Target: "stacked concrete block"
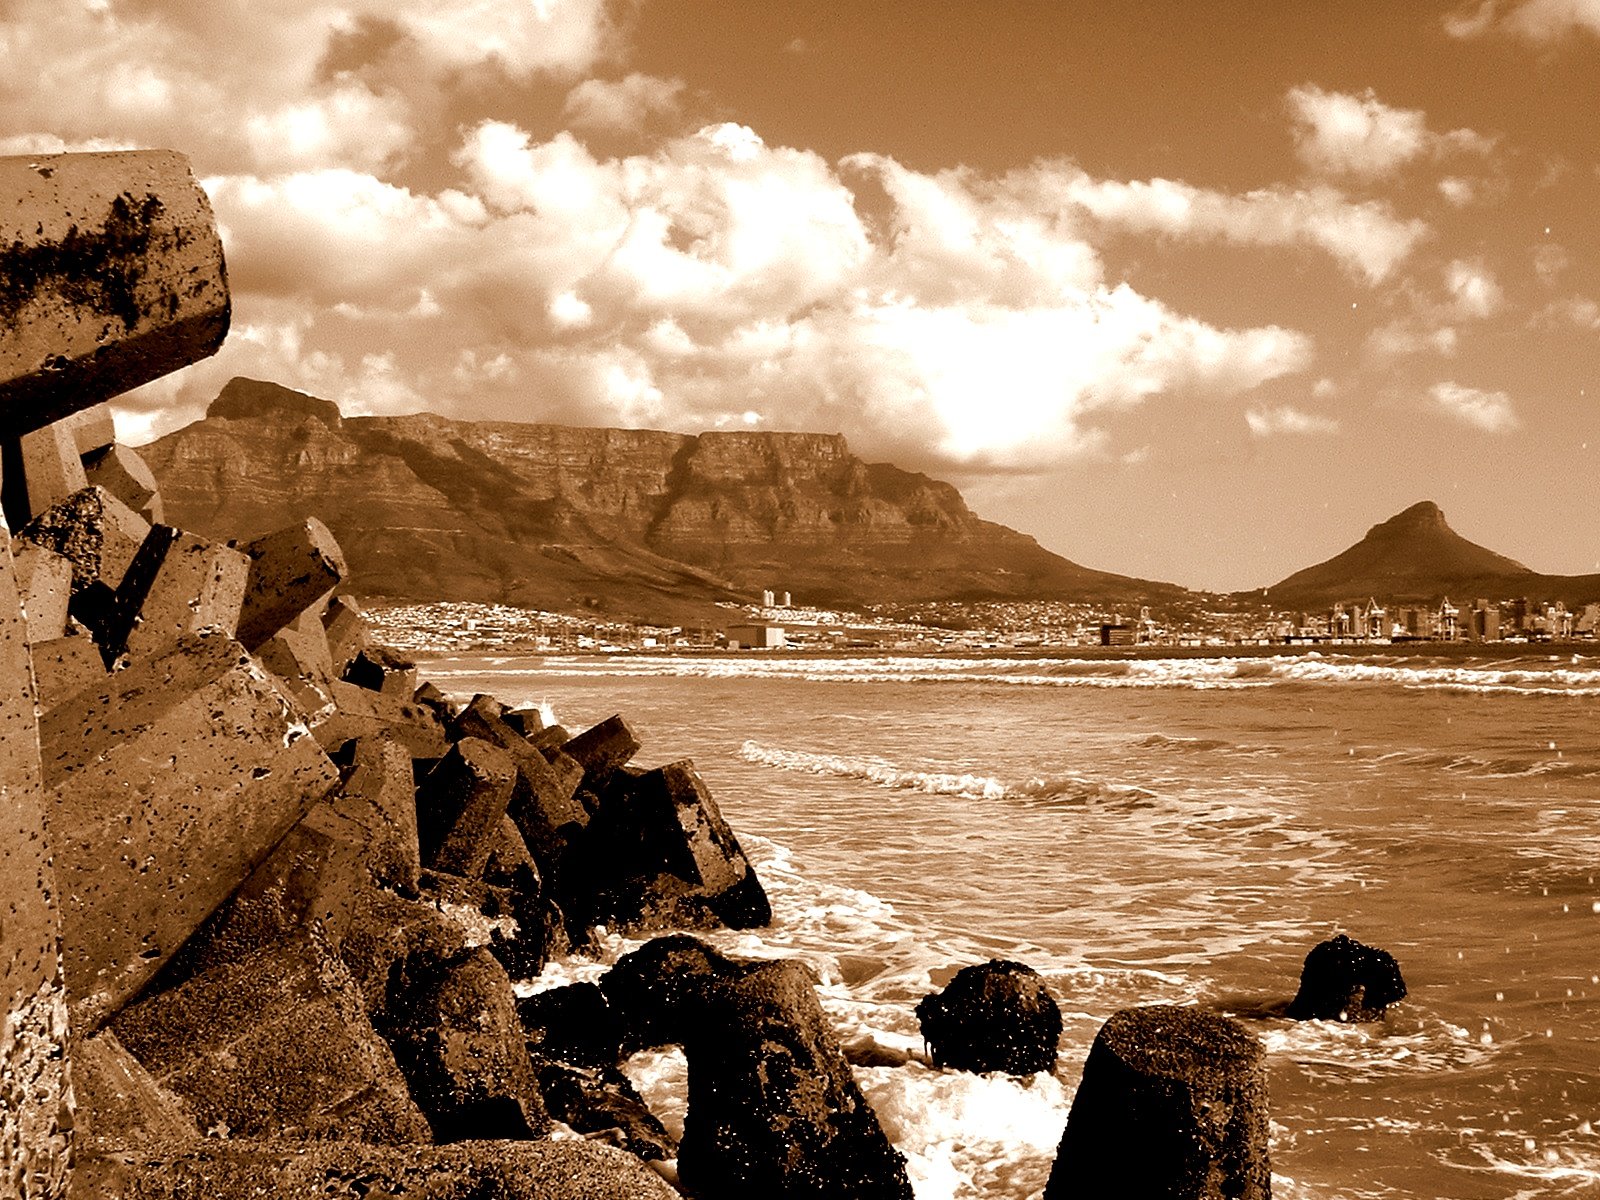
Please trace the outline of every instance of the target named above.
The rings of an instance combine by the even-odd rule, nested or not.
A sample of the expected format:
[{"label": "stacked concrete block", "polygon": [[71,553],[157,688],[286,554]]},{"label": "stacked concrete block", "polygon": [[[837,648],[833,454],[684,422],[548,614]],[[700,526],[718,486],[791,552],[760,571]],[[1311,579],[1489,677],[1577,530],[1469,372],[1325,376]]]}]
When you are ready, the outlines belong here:
[{"label": "stacked concrete block", "polygon": [[67,982],[76,1009],[91,1028],[133,996],[196,928],[255,868],[313,803],[339,782],[338,773],[266,673],[230,638],[217,633],[182,636],[167,651],[111,677],[101,689],[79,693],[47,714],[41,725],[45,786],[63,910]]},{"label": "stacked concrete block", "polygon": [[87,690],[97,690],[104,686],[107,670],[101,651],[85,630],[78,628],[69,631],[66,636],[34,644],[31,648],[41,713],[48,713],[70,697]]},{"label": "stacked concrete block", "polygon": [[[91,451],[83,452],[83,471],[85,483],[100,486],[115,495],[153,525],[164,523],[164,509],[156,480],[141,456],[130,447],[114,444],[108,444]],[[77,448],[82,452],[82,438],[77,440]],[[74,434],[84,427],[75,425]]]},{"label": "stacked concrete block", "polygon": [[350,1139],[385,1144],[427,1143],[431,1137],[389,1049],[368,1021],[359,988],[337,955],[318,937],[282,941],[236,961],[221,963],[166,991],[147,995],[118,1015],[112,1028],[161,1085],[183,1098],[203,1132],[244,1138]]},{"label": "stacked concrete block", "polygon": [[376,885],[391,888],[405,895],[416,895],[419,886],[420,860],[417,805],[411,755],[400,742],[384,734],[355,740],[353,754],[353,769],[340,789],[306,818],[320,829],[358,849],[359,862]]},{"label": "stacked concrete block", "polygon": [[342,551],[325,525],[314,518],[303,523],[259,538],[239,547],[251,560],[249,582],[239,619],[238,640],[253,651],[312,607],[320,607],[349,572]]},{"label": "stacked concrete block", "polygon": [[415,759],[441,758],[448,751],[450,743],[445,730],[432,711],[396,697],[372,691],[338,679],[329,682],[327,690],[334,709],[330,714],[317,720],[313,727],[317,738],[330,752],[357,738],[386,734],[402,742]]},{"label": "stacked concrete block", "polygon": [[469,877],[480,877],[492,851],[518,779],[518,767],[505,751],[490,743],[471,737],[461,739],[424,779],[416,794],[422,860],[425,865]]},{"label": "stacked concrete block", "polygon": [[369,644],[368,629],[359,605],[352,597],[341,595],[333,598],[328,604],[322,619],[335,675],[341,677],[348,666]]},{"label": "stacked concrete block", "polygon": [[510,810],[529,847],[544,867],[549,867],[575,833],[588,823],[589,814],[574,792],[582,773],[558,772],[543,755],[503,720],[502,707],[490,697],[479,695],[463,709],[450,730],[457,739],[469,737],[491,742],[510,754],[517,767],[519,782]]},{"label": "stacked concrete block", "polygon": [[182,1100],[160,1085],[108,1028],[91,1037],[73,1042],[74,1091],[77,1101],[77,1132],[80,1138],[111,1140],[120,1145],[166,1144],[199,1138],[200,1132]]},{"label": "stacked concrete block", "polygon": [[113,622],[105,637],[106,648],[114,655],[125,650],[137,658],[154,654],[182,635],[214,629],[232,637],[239,619],[250,566],[249,560],[236,550],[170,526],[157,525],[151,531],[117,589]]},{"label": "stacked concrete block", "polygon": [[14,437],[7,438],[0,450],[0,465],[3,469],[3,483],[0,487],[0,499],[3,503],[8,524],[19,527],[88,485],[73,433],[65,424],[57,423]]},{"label": "stacked concrete block", "polygon": [[625,718],[618,714],[596,725],[566,742],[561,748],[563,752],[581,765],[587,781],[600,784],[613,772],[628,763],[640,748],[640,740]]},{"label": "stacked concrete block", "polygon": [[47,844],[35,698],[26,627],[5,528],[0,523],[0,796],[0,919],[3,923],[0,958],[0,1003],[5,1004],[0,1025],[0,1191],[52,1200],[64,1196],[71,1161],[72,1093],[64,1047],[67,1034],[67,1004],[60,951],[60,918],[54,872]]},{"label": "stacked concrete block", "polygon": [[31,646],[66,636],[72,589],[72,565],[66,558],[52,551],[31,543],[19,542],[14,557],[17,582],[27,623],[27,639]]},{"label": "stacked concrete block", "polygon": [[34,517],[16,533],[17,538],[65,557],[71,565],[74,598],[95,584],[113,593],[133,562],[150,531],[149,523],[106,489],[89,486],[74,493]]},{"label": "stacked concrete block", "polygon": [[346,668],[343,674],[344,679],[361,687],[405,700],[414,699],[418,686],[417,668],[413,663],[385,650],[369,647],[357,655]]},{"label": "stacked concrete block", "polygon": [[88,459],[116,444],[116,433],[113,413],[108,403],[99,403],[75,412],[60,422],[72,431],[77,451],[81,459]]},{"label": "stacked concrete block", "polygon": [[216,352],[227,331],[230,307],[222,250],[209,204],[182,155],[170,150],[0,158],[0,191],[9,201],[0,211],[0,271],[11,283],[0,300],[0,323],[8,332],[0,341],[0,426],[15,434],[41,428]]}]

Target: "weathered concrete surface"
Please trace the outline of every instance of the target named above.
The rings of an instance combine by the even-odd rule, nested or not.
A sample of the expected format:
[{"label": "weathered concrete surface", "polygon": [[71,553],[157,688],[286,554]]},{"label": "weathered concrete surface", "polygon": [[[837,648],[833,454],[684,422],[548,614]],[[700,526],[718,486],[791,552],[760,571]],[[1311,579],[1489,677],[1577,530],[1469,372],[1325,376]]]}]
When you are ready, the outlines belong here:
[{"label": "weathered concrete surface", "polygon": [[314,607],[320,607],[349,572],[343,553],[324,523],[312,517],[303,524],[274,532],[238,547],[251,559],[249,581],[239,621],[238,639],[252,651]]},{"label": "weathered concrete surface", "polygon": [[64,423],[56,423],[18,436],[7,436],[0,448],[0,466],[3,470],[3,484],[0,488],[0,498],[8,524],[16,528],[85,487],[88,483],[71,428]]},{"label": "weathered concrete surface", "polygon": [[562,750],[582,766],[587,780],[599,781],[627,763],[639,749],[641,745],[639,738],[624,717],[617,714],[569,740],[562,746]]},{"label": "weathered concrete surface", "polygon": [[418,687],[418,678],[416,664],[382,648],[369,647],[356,656],[345,670],[343,676],[345,680],[367,689],[380,692],[404,700],[413,700]]},{"label": "weathered concrete surface", "polygon": [[[111,492],[153,525],[164,524],[164,509],[156,480],[140,455],[131,447],[112,444],[85,453],[83,461],[85,483],[100,486]],[[73,434],[78,434],[84,427],[73,425]],[[82,451],[82,441],[78,439],[76,444]]]},{"label": "weathered concrete surface", "polygon": [[348,596],[335,596],[328,602],[322,618],[331,658],[334,676],[341,676],[350,663],[368,644],[368,630],[358,602]]},{"label": "weathered concrete surface", "polygon": [[935,1065],[979,1073],[999,1071],[1017,1075],[1054,1070],[1063,1022],[1055,999],[1039,973],[1017,961],[994,959],[961,969],[942,991],[927,996],[915,1007],[921,1030]]},{"label": "weathered concrete surface", "polygon": [[54,708],[41,722],[44,783],[62,903],[66,973],[78,1028],[86,1034],[133,995],[262,860],[311,805],[338,782],[338,773],[309,735],[301,716],[238,644],[220,633],[184,636],[164,653],[112,676],[100,689],[80,693]]},{"label": "weathered concrete surface", "polygon": [[635,1157],[612,1148],[578,1140],[526,1142],[464,1142],[448,1146],[395,1148],[343,1143],[306,1144],[208,1140],[198,1145],[179,1145],[163,1151],[90,1147],[84,1157],[71,1200],[350,1200],[582,1200],[680,1200],[678,1193]]},{"label": "weathered concrete surface", "polygon": [[461,739],[421,782],[415,794],[423,864],[470,878],[480,876],[497,840],[501,823],[518,780],[517,767],[507,752],[490,743],[471,737]]},{"label": "weathered concrete surface", "polygon": [[98,689],[104,685],[107,673],[101,652],[92,639],[80,631],[32,646],[32,652],[41,713],[48,713],[71,696],[90,688]]},{"label": "weathered concrete surface", "polygon": [[207,970],[166,991],[144,996],[118,1013],[111,1028],[161,1085],[185,1099],[201,1129],[246,1137],[289,1137],[399,1144],[428,1142],[429,1129],[410,1097],[392,1054],[367,1019],[360,990],[344,965],[315,931]]},{"label": "weathered concrete surface", "polygon": [[113,413],[108,403],[101,403],[77,411],[62,421],[72,430],[79,457],[87,457],[115,444],[116,433]]},{"label": "weathered concrete surface", "polygon": [[0,423],[15,433],[39,428],[210,355],[219,348],[229,326],[229,295],[221,245],[207,197],[194,180],[185,157],[171,150],[0,157],[0,334]]},{"label": "weathered concrete surface", "polygon": [[160,1085],[142,1064],[130,1054],[108,1028],[87,1039],[75,1039],[72,1045],[74,1088],[77,1099],[77,1137],[94,1138],[121,1146],[197,1138],[200,1132],[180,1099]]},{"label": "weathered concrete surface", "polygon": [[133,561],[150,530],[150,524],[105,489],[90,486],[40,514],[17,532],[17,540],[30,542],[64,556],[71,563],[74,598],[96,582],[114,591]]},{"label": "weathered concrete surface", "polygon": [[319,742],[332,751],[353,739],[387,733],[405,746],[415,759],[441,758],[448,752],[450,744],[443,727],[431,710],[385,694],[368,690],[336,678],[325,686],[333,705],[333,712],[316,717],[313,730]]},{"label": "weathered concrete surface", "polygon": [[0,1193],[53,1200],[65,1195],[71,1160],[73,1099],[66,1052],[67,1004],[62,971],[57,887],[45,833],[40,755],[32,669],[9,546],[9,535],[0,522],[0,798],[0,1005],[0,1175]]},{"label": "weathered concrete surface", "polygon": [[232,637],[239,618],[249,570],[249,560],[237,550],[164,524],[154,526],[116,591],[114,627],[107,632],[107,644],[114,654],[124,649],[136,657],[149,657],[182,636],[211,628]]},{"label": "weathered concrete surface", "polygon": [[72,586],[72,565],[62,556],[32,543],[19,542],[14,557],[17,581],[27,619],[27,637],[30,644],[35,645],[65,636]]},{"label": "weathered concrete surface", "polygon": [[542,1106],[508,974],[487,949],[479,948],[458,954],[428,970],[411,993],[399,1002],[395,1028],[390,1037],[397,1059],[440,1142],[458,1141],[474,1137],[531,1138],[549,1131],[549,1120]]},{"label": "weathered concrete surface", "polygon": [[341,788],[308,816],[323,831],[357,848],[360,862],[375,883],[414,897],[419,887],[420,855],[412,757],[407,749],[392,737],[381,734],[355,740],[353,770]]},{"label": "weathered concrete surface", "polygon": [[1044,1196],[1046,1200],[1116,1196],[1158,1196],[1181,1200],[1263,1200],[1271,1196],[1265,1051],[1258,1040],[1236,1021],[1190,1008],[1160,1005],[1120,1010],[1104,1023],[1091,1048]]}]

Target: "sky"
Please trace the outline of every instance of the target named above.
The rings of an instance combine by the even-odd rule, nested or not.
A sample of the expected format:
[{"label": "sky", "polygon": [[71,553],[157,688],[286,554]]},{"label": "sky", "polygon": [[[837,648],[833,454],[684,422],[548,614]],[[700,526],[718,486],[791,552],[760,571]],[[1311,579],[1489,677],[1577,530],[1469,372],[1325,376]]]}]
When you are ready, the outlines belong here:
[{"label": "sky", "polygon": [[1214,2],[579,0],[0,0],[0,154],[161,146],[186,151],[218,214],[233,289],[233,329],[221,353],[119,400],[118,431],[138,443],[194,421],[230,376],[262,377],[339,402],[348,415],[432,411],[455,417],[675,429],[842,431],[858,454],[953,481],[979,515],[1010,524],[1083,565],[1219,591],[1261,587],[1337,551],[1412,502],[1436,500],[1458,532],[1549,574],[1600,572],[1600,0]]}]

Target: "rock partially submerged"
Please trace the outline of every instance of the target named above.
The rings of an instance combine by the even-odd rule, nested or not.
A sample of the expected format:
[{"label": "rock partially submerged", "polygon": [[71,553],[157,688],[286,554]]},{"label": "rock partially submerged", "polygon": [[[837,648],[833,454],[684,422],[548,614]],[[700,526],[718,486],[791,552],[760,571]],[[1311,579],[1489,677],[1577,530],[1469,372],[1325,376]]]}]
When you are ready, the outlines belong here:
[{"label": "rock partially submerged", "polygon": [[1406,997],[1407,990],[1397,962],[1388,952],[1368,946],[1341,933],[1311,949],[1304,962],[1298,993],[1288,1008],[1288,1017],[1298,1020],[1327,1020],[1357,1022],[1382,1020],[1388,1007]]},{"label": "rock partially submerged", "polygon": [[943,991],[927,996],[917,1005],[916,1013],[934,1064],[978,1073],[999,1071],[1019,1075],[1054,1069],[1062,1024],[1059,1008],[1044,981],[1032,968],[1014,961],[996,959],[961,969]]}]

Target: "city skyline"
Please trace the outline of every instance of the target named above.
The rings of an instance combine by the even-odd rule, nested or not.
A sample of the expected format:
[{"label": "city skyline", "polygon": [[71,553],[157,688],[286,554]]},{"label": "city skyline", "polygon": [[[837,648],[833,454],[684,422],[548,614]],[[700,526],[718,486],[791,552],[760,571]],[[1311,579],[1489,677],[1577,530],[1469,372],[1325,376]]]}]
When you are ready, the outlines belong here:
[{"label": "city skyline", "polygon": [[974,508],[1086,566],[1215,590],[1258,588],[1341,549],[1369,526],[1424,498],[1439,502],[1462,534],[1551,575],[1600,572],[1600,545],[1586,520],[1599,433],[1600,251],[1590,215],[1600,194],[1600,155],[1588,110],[1600,49],[1600,0],[1449,4],[1222,5],[1060,6],[1046,3],[825,5],[303,0],[267,11],[173,0],[19,1],[0,10],[0,50],[15,68],[0,86],[0,153],[166,144],[188,152],[218,211],[234,285],[235,329],[221,355],[118,403],[124,435],[141,441],[194,419],[232,374],[268,378],[368,413],[434,410],[457,417],[653,427],[839,430],[858,453],[955,481]]}]

